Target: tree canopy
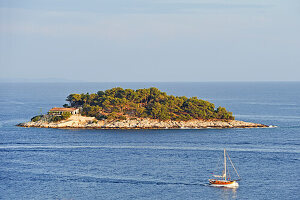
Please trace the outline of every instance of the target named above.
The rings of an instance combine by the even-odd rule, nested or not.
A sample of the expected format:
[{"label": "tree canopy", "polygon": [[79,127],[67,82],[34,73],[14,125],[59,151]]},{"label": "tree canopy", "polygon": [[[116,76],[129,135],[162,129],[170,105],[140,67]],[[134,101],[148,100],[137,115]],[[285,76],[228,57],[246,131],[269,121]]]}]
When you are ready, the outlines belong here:
[{"label": "tree canopy", "polygon": [[132,118],[136,117],[157,119],[162,120],[166,120],[170,119],[175,120],[186,121],[192,119],[202,119],[206,120],[213,119],[231,120],[235,118],[230,111],[229,113],[225,108],[221,107],[215,108],[214,104],[194,97],[188,98],[184,96],[179,97],[167,94],[154,87],[135,90],[117,87],[91,94],[88,93],[84,94],[70,94],[65,101],[68,101],[71,107],[82,107],[81,115],[93,116],[99,119],[104,119],[108,118],[115,119],[125,119],[129,117]]}]

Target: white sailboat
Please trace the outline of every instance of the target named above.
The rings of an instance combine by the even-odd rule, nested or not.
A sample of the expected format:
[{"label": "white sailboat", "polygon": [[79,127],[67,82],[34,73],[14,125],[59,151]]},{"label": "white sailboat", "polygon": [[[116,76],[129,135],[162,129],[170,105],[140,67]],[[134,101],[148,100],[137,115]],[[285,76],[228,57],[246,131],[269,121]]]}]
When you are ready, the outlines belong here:
[{"label": "white sailboat", "polygon": [[[224,170],[222,175],[214,175],[214,177],[213,179],[209,179],[209,182],[211,186],[222,187],[232,187],[230,188],[238,187],[239,185],[237,181],[239,181],[240,177],[231,160],[228,154],[224,148]],[[228,168],[227,165],[227,156],[232,166],[235,171],[235,172],[239,178],[239,179],[233,180],[231,178],[229,174]]]}]

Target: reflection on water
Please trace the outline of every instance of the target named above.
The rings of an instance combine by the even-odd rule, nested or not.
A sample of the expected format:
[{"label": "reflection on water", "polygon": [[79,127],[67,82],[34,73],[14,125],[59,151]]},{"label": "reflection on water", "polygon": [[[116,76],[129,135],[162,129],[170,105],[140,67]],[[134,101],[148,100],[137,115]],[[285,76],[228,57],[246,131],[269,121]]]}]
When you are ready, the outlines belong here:
[{"label": "reflection on water", "polygon": [[233,188],[219,187],[221,188],[216,188],[219,189],[221,192],[220,199],[227,200],[233,199],[237,199],[237,189],[239,188]]}]

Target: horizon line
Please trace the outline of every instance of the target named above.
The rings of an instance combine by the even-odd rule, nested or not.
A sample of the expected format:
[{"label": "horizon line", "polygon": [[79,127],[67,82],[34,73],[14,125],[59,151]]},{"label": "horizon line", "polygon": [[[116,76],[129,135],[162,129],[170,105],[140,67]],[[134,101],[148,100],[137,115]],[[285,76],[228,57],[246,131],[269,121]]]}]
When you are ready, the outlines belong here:
[{"label": "horizon line", "polygon": [[220,82],[225,83],[223,82],[232,83],[238,83],[236,82],[243,83],[261,83],[288,82],[300,82],[300,80],[257,80],[253,81],[249,80],[232,80],[228,81],[224,80],[218,81],[215,80],[211,81],[81,81],[77,80],[71,81],[1,81],[0,79],[0,83],[215,83]]}]

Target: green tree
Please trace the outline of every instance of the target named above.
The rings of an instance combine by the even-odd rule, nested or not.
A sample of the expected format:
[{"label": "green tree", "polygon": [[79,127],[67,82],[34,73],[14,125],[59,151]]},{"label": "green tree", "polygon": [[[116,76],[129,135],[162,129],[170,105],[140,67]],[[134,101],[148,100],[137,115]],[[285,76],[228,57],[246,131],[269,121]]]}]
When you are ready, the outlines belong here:
[{"label": "green tree", "polygon": [[83,106],[82,113],[83,115],[92,116],[103,119],[106,118],[113,119],[120,119],[126,117],[145,117],[163,120],[173,119],[176,120],[205,119],[216,119],[229,120],[234,119],[234,116],[224,108],[220,107],[215,110],[214,104],[194,97],[188,98],[184,96],[178,97],[179,96],[168,95],[164,92],[162,92],[158,89],[153,87],[146,89],[142,89],[134,90],[118,87],[90,94],[89,93],[83,94],[70,94],[66,99],[72,107]]}]

